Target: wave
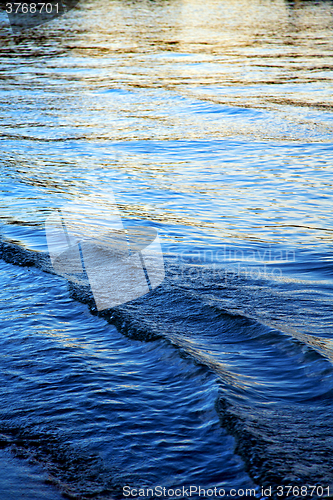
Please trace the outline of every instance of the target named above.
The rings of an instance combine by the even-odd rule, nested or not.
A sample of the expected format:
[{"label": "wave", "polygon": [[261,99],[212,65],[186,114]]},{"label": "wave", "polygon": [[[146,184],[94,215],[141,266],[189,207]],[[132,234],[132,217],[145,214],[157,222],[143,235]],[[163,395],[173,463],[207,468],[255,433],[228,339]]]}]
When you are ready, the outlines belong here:
[{"label": "wave", "polygon": [[[287,304],[281,303],[283,297],[271,289],[267,290],[259,282],[255,285],[239,276],[228,283],[217,282],[214,273],[208,267],[194,287],[183,272],[175,273],[175,263],[166,259],[166,280],[148,295],[109,310],[97,311],[89,287],[68,283],[69,294],[75,300],[87,304],[92,315],[99,316],[116,326],[117,330],[128,337],[146,342],[161,339],[166,340],[178,350],[180,355],[189,358],[217,376],[219,395],[215,405],[221,424],[236,440],[236,451],[243,459],[249,474],[258,485],[273,487],[272,498],[277,498],[277,485],[319,485],[333,488],[333,441],[330,437],[333,421],[332,415],[333,373],[330,339],[310,335],[291,326],[292,316]],[[7,241],[0,241],[0,257],[8,263],[20,266],[33,266],[47,273],[53,273],[49,255],[33,251]],[[283,324],[277,313],[277,300],[280,308],[289,319]],[[289,494],[288,498],[298,498]]]}]

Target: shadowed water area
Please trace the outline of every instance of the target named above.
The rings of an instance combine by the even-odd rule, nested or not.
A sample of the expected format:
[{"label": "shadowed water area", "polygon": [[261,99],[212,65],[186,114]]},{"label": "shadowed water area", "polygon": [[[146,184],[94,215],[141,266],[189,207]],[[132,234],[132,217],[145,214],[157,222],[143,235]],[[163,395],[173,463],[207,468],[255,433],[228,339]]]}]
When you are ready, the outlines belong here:
[{"label": "shadowed water area", "polygon": [[[332,89],[333,3],[325,2],[265,0],[97,1],[80,2],[73,10],[47,24],[12,35],[5,12],[0,14],[0,275],[1,348],[0,353],[0,466],[6,470],[0,482],[0,499],[57,500],[62,494],[74,499],[123,499],[123,487],[214,488],[238,491],[232,498],[243,498],[247,488],[263,499],[261,487],[272,487],[272,498],[326,498],[333,493],[333,472],[332,201]],[[165,280],[147,295],[99,312],[88,288],[55,273],[49,258],[44,222],[65,204],[81,200],[108,213],[110,192],[114,194],[124,228],[146,227],[158,230],[164,256]],[[80,220],[80,230],[94,238],[90,225]],[[188,498],[185,493],[163,497],[156,494],[148,498]],[[298,488],[278,496],[279,485]]]}]

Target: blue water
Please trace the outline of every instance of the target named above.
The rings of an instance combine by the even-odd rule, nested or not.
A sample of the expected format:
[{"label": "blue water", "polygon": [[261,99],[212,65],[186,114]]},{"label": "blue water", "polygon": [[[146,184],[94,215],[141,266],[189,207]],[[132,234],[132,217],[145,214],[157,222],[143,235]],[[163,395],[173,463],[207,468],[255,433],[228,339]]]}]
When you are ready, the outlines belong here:
[{"label": "blue water", "polygon": [[[319,498],[333,495],[333,464],[332,221],[332,32],[333,8],[330,2],[239,1],[200,1],[114,2],[83,2],[65,16],[20,35],[12,35],[4,13],[1,18],[0,161],[0,270],[1,276],[0,443],[8,474],[0,483],[1,499],[10,500],[22,494],[22,470],[27,472],[26,498],[55,500],[62,494],[76,499],[123,498],[123,487],[210,488],[237,489],[233,498],[243,498],[242,490],[255,489],[257,498],[264,497],[261,488],[272,486],[273,498]],[[44,221],[66,202],[81,199],[104,205],[113,191],[124,225],[142,224],[156,228],[161,238],[166,277],[162,284],[148,295],[98,314],[89,293],[55,274],[48,257]],[[313,485],[325,488],[292,493],[277,496],[280,485]]]}]

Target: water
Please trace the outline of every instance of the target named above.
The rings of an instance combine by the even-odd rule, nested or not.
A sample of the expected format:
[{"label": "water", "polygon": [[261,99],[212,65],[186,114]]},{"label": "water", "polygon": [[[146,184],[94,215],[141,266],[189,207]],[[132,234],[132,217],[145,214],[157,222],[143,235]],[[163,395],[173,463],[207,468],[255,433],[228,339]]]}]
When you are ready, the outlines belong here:
[{"label": "water", "polygon": [[[260,488],[272,486],[272,498],[318,498],[333,495],[332,391],[333,387],[332,298],[332,76],[333,8],[330,2],[234,1],[116,1],[108,2],[83,2],[59,20],[18,35],[11,35],[4,13],[0,35],[1,51],[1,180],[0,314],[2,319],[0,440],[6,477],[0,480],[1,498],[57,499],[61,493],[72,498],[123,498],[123,487],[214,488],[238,491],[232,498],[243,498],[242,490],[255,489],[257,498],[265,496]],[[163,284],[148,295],[98,315],[90,296],[51,271],[44,227],[45,219],[66,202],[81,198],[103,206],[112,190],[125,225],[144,224],[158,229],[162,242],[166,274]],[[286,485],[296,486],[288,495],[279,488]],[[317,489],[296,490],[302,485],[323,486]]]}]

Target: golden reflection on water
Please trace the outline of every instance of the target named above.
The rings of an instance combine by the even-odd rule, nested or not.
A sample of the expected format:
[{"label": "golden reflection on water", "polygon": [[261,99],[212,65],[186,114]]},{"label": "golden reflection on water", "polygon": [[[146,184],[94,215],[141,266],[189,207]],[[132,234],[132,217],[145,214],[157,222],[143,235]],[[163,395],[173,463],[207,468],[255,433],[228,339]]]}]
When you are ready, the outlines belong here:
[{"label": "golden reflection on water", "polygon": [[[148,219],[154,223],[204,229],[221,238],[229,237],[250,239],[266,237],[292,240],[302,227],[306,231],[299,237],[307,244],[312,238],[310,232],[319,225],[328,227],[327,205],[331,196],[331,183],[328,178],[331,167],[329,155],[322,152],[321,164],[314,153],[303,151],[300,155],[281,149],[265,150],[273,139],[288,143],[331,143],[333,128],[330,111],[332,82],[333,8],[331,3],[296,2],[292,4],[282,0],[210,0],[120,1],[88,0],[56,21],[16,37],[2,33],[0,55],[7,58],[3,70],[5,91],[2,103],[6,120],[3,130],[5,140],[34,141],[38,154],[16,152],[8,161],[13,180],[40,190],[46,198],[51,194],[66,199],[111,187],[120,192],[118,202],[127,218]],[[148,155],[140,150],[116,154],[112,144],[146,140],[148,150],[153,139],[165,144],[171,141],[187,141],[189,150],[165,157],[156,148]],[[244,138],[247,145],[256,140],[262,142],[254,149],[218,143],[232,137]],[[33,212],[21,214],[17,205],[17,219],[30,220]],[[3,216],[12,217],[12,209],[4,203]],[[212,144],[211,149],[200,150],[200,140]],[[44,150],[51,143],[52,161]],[[46,208],[39,206],[39,215],[44,219]],[[316,238],[331,238],[316,231]],[[76,149],[67,147],[72,141],[77,141]],[[22,205],[27,201],[23,192]]]},{"label": "golden reflection on water", "polygon": [[81,3],[78,16],[82,30],[73,49],[81,57],[101,57],[106,67],[112,64],[111,55],[117,55],[118,71],[113,75],[107,71],[101,76],[100,83],[105,79],[109,82],[114,75],[117,83],[122,81],[137,87],[154,87],[172,88],[184,85],[227,85],[278,84],[297,80],[318,81],[318,72],[321,81],[331,81],[330,70],[332,66],[331,48],[332,44],[332,6],[325,2],[318,4],[300,2],[293,5],[280,0],[271,1],[245,0],[237,1],[233,0],[215,1],[190,0],[178,1],[162,2],[99,2]]}]

